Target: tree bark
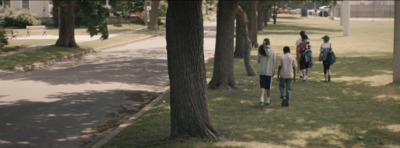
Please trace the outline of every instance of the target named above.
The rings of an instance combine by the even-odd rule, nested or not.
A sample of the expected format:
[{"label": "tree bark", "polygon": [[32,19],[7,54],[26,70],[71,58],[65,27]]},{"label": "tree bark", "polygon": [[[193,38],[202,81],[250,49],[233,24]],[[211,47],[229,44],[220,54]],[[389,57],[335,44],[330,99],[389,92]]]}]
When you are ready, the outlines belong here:
[{"label": "tree bark", "polygon": [[234,22],[236,14],[237,0],[232,1],[228,0],[221,0],[218,2],[217,17],[217,27],[216,42],[216,46],[214,60],[214,65],[213,76],[209,84],[209,88],[216,89],[235,88],[237,87],[236,82],[234,76],[234,62],[233,58],[234,58],[233,52],[234,28]]},{"label": "tree bark", "polygon": [[395,11],[394,34],[394,48],[393,65],[393,82],[396,83],[400,83],[400,1],[395,1]]},{"label": "tree bark", "polygon": [[157,30],[159,29],[158,22],[159,14],[158,9],[160,1],[158,0],[152,0],[151,7],[150,22],[149,26],[147,27],[151,30]]},{"label": "tree bark", "polygon": [[219,139],[218,134],[211,125],[207,97],[207,88],[203,49],[203,40],[204,36],[203,21],[201,5],[201,0],[191,1],[175,1],[169,0],[168,5],[166,27],[167,52],[168,62],[168,70],[170,82],[170,91],[171,123],[171,138],[173,139],[177,138],[192,137]]},{"label": "tree bark", "polygon": [[248,24],[249,37],[250,37],[252,45],[252,47],[258,47],[257,36],[257,8],[258,0],[252,0],[250,1],[244,1],[241,3],[242,8],[246,13],[249,21]]},{"label": "tree bark", "polygon": [[57,41],[56,42],[55,46],[65,47],[74,48],[78,48],[78,46],[75,41],[74,34],[74,13],[75,1],[63,0],[58,2],[59,7],[62,15],[58,17],[60,17],[60,18],[59,37]]},{"label": "tree bark", "polygon": [[251,63],[250,52],[251,54],[251,41],[249,37],[248,28],[247,23],[248,25],[248,21],[247,16],[243,9],[239,6],[238,7],[236,12],[237,14],[237,22],[241,22],[240,25],[236,26],[237,27],[236,38],[237,44],[239,39],[239,41],[243,46],[242,48],[244,63],[248,76],[253,76],[257,75],[257,74],[253,67]]},{"label": "tree bark", "polygon": [[[243,35],[241,32],[242,32],[243,26],[243,21],[240,21],[241,17],[244,17],[239,15],[244,15],[240,13],[239,12],[237,12],[241,10],[236,10],[236,41],[235,41],[236,43],[234,55],[235,58],[242,58],[244,57],[243,53],[244,54],[245,45],[243,40],[241,40]],[[243,10],[238,4],[238,8],[236,9],[240,9]],[[245,15],[245,12],[244,13]],[[247,20],[247,17],[246,18]]]},{"label": "tree bark", "polygon": [[271,7],[273,6],[270,4],[266,7],[265,15],[264,18],[265,16],[264,21],[264,25],[265,27],[268,26],[268,22],[270,22],[270,20],[272,11]]},{"label": "tree bark", "polygon": [[257,17],[257,24],[258,22],[257,26],[259,31],[262,31],[264,27],[264,18],[265,12],[264,14],[266,7],[265,9],[266,5],[264,4],[265,2],[264,0],[263,2],[259,2],[259,4],[257,6],[257,12],[258,10]]}]

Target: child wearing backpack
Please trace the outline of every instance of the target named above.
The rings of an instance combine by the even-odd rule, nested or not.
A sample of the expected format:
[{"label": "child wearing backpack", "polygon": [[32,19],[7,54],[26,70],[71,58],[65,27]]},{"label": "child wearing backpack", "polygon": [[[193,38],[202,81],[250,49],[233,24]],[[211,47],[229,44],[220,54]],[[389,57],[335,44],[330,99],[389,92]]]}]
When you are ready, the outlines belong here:
[{"label": "child wearing backpack", "polygon": [[307,35],[303,35],[302,38],[302,44],[301,42],[297,48],[297,51],[298,55],[297,55],[299,62],[300,60],[299,66],[303,76],[303,82],[307,81],[308,79],[308,68],[311,68],[312,64],[312,59],[311,54],[312,56],[311,50],[311,46],[308,40],[309,39]]},{"label": "child wearing backpack", "polygon": [[323,62],[324,74],[325,78],[324,82],[330,82],[331,80],[331,74],[330,70],[331,62],[328,57],[329,54],[332,50],[331,44],[329,43],[330,37],[327,35],[326,35],[322,37],[324,43],[321,44],[320,51],[320,56],[319,60]]}]

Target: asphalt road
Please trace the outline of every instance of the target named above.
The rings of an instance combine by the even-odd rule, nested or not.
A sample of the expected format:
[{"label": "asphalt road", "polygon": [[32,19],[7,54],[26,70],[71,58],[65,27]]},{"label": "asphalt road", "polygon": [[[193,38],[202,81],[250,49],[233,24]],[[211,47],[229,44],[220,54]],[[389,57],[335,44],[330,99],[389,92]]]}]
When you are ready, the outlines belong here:
[{"label": "asphalt road", "polygon": [[[159,36],[142,41],[102,50],[86,56],[80,60],[60,63],[29,72],[15,72],[0,71],[0,147],[16,148],[21,147],[51,147],[64,148],[79,147],[81,132],[85,130],[107,122],[106,114],[117,111],[121,104],[132,103],[128,96],[120,90],[160,92],[167,89],[169,81],[167,68],[166,43],[165,36]],[[216,22],[206,23],[204,45],[206,59],[214,57]]]}]

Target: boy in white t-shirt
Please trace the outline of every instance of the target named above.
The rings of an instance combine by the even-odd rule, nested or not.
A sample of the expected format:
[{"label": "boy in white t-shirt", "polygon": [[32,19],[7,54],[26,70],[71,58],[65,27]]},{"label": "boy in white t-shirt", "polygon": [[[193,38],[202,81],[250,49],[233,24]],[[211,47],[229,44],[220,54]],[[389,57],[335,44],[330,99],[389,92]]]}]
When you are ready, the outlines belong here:
[{"label": "boy in white t-shirt", "polygon": [[[295,76],[296,62],[295,58],[291,55],[290,54],[290,48],[287,46],[286,45],[283,49],[284,55],[281,56],[278,61],[278,72],[277,79],[279,83],[280,95],[281,99],[283,99],[282,102],[282,106],[288,107],[291,94],[292,82],[293,80],[295,83]],[[284,94],[284,90],[286,84],[286,97]]]}]

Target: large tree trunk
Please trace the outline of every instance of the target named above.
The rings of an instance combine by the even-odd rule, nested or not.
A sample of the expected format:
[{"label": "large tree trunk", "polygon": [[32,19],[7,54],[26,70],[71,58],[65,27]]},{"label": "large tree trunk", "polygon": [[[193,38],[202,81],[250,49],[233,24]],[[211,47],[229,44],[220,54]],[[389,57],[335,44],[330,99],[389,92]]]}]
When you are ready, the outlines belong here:
[{"label": "large tree trunk", "polygon": [[60,21],[59,33],[59,37],[57,41],[56,42],[55,46],[66,47],[74,48],[78,48],[78,46],[75,41],[74,34],[74,9],[75,3],[74,1],[64,0],[58,2],[58,5],[61,11]]},{"label": "large tree trunk", "polygon": [[248,28],[250,39],[251,39],[252,47],[258,47],[257,36],[257,8],[258,0],[253,0],[249,1],[243,1],[241,4],[242,9],[246,12],[248,19]]},{"label": "large tree trunk", "polygon": [[400,83],[400,1],[395,1],[395,14],[394,33],[394,48],[393,65],[393,82],[396,83]]},{"label": "large tree trunk", "polygon": [[193,1],[173,1],[169,0],[168,5],[166,27],[167,53],[168,59],[168,70],[170,82],[170,90],[171,123],[171,138],[194,137],[219,139],[219,137],[217,133],[211,125],[210,120],[207,97],[207,89],[205,67],[204,63],[203,44],[204,33],[203,26],[203,21],[201,5],[201,0]]},{"label": "large tree trunk", "polygon": [[264,18],[265,13],[264,13],[266,9],[265,1],[262,1],[261,3],[260,1],[257,7],[257,12],[258,10],[257,17],[257,26],[259,31],[262,31],[264,27]]},{"label": "large tree trunk", "polygon": [[251,63],[250,52],[251,54],[251,41],[249,37],[248,28],[247,23],[248,25],[248,21],[247,16],[244,10],[239,6],[238,5],[237,12],[237,22],[241,22],[239,26],[235,26],[237,27],[236,38],[237,41],[241,42],[241,43],[243,47],[242,51],[244,56],[244,63],[246,70],[246,71],[249,76],[253,76],[257,75],[257,74],[253,67]]},{"label": "large tree trunk", "polygon": [[234,57],[233,53],[234,27],[234,22],[236,14],[237,1],[220,0],[218,3],[217,16],[217,27],[216,44],[214,65],[213,76],[209,84],[209,88],[215,89],[222,88],[222,89],[231,87],[232,88],[237,88],[236,82],[234,76]]},{"label": "large tree trunk", "polygon": [[152,0],[151,7],[150,22],[149,26],[147,27],[151,30],[157,30],[159,29],[158,22],[159,14],[158,9],[160,1],[158,0]]}]

